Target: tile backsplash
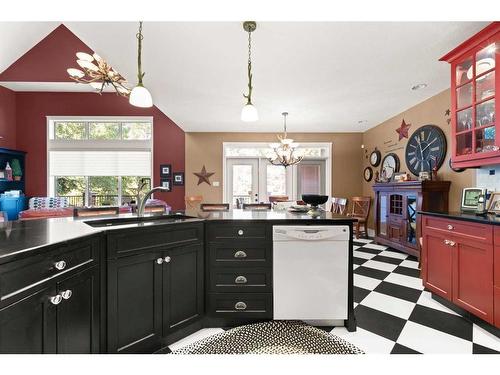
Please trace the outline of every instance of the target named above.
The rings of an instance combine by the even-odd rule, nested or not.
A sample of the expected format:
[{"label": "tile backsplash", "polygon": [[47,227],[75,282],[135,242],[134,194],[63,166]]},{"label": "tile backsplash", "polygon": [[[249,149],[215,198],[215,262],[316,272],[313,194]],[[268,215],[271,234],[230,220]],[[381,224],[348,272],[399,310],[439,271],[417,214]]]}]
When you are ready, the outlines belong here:
[{"label": "tile backsplash", "polygon": [[500,192],[500,165],[494,165],[482,167],[476,171],[476,186],[482,188],[487,188],[488,190]]}]

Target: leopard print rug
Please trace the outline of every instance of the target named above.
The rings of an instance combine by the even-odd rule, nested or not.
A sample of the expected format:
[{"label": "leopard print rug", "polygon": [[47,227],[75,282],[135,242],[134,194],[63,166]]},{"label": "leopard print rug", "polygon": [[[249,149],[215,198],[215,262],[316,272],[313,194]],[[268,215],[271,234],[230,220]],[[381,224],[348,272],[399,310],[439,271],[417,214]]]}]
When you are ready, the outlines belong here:
[{"label": "leopard print rug", "polygon": [[237,327],[201,340],[172,352],[172,354],[365,354],[362,350],[339,337],[299,321],[272,321]]}]

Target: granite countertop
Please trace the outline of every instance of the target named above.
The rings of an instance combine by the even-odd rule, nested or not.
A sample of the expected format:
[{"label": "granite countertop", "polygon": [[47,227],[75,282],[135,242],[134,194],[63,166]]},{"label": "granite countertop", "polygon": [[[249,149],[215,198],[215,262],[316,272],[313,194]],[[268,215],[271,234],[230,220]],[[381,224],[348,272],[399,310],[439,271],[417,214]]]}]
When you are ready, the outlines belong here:
[{"label": "granite countertop", "polygon": [[[18,257],[24,257],[29,252],[38,250],[48,246],[112,230],[181,224],[189,222],[245,220],[270,221],[304,221],[313,222],[322,221],[337,222],[341,224],[356,221],[356,219],[334,214],[330,212],[323,212],[317,217],[312,217],[304,213],[295,213],[284,211],[251,211],[235,210],[211,212],[189,211],[174,211],[169,214],[176,213],[184,214],[191,217],[184,220],[160,219],[137,223],[127,223],[126,225],[93,227],[84,222],[123,218],[135,218],[136,214],[121,214],[117,216],[86,218],[75,218],[69,217],[6,222],[0,224],[0,264]],[[156,215],[144,215],[147,217]]]},{"label": "granite countertop", "polygon": [[496,225],[500,225],[500,217],[498,217],[493,214],[488,214],[484,216],[480,215],[475,215],[474,213],[452,212],[444,213],[424,211],[417,212],[420,214],[433,216],[453,219],[480,223],[485,224]]}]

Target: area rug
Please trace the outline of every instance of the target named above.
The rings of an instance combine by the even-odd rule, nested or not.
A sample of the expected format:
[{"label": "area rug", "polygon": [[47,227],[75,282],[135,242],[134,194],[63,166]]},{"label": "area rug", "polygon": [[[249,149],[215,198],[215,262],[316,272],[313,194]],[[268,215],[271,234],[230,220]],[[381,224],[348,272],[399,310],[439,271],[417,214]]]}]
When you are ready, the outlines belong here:
[{"label": "area rug", "polygon": [[299,321],[272,321],[237,327],[201,340],[172,352],[172,354],[365,354],[362,350],[339,337]]}]

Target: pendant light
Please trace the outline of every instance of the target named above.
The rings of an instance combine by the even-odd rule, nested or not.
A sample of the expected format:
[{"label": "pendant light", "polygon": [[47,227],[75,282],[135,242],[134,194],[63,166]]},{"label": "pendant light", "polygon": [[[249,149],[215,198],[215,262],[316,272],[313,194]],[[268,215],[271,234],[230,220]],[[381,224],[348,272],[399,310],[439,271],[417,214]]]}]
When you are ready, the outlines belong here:
[{"label": "pendant light", "polygon": [[248,34],[248,64],[247,68],[248,74],[248,95],[243,94],[244,98],[247,99],[247,103],[243,108],[241,114],[241,120],[245,122],[254,122],[258,120],[258,113],[256,108],[252,103],[251,98],[253,86],[252,85],[252,74],[251,70],[252,66],[251,59],[251,34],[256,28],[256,22],[252,21],[247,21],[243,23],[243,28]]},{"label": "pendant light", "polygon": [[288,116],[288,112],[284,112],[282,113],[284,120],[284,129],[283,136],[277,134],[277,137],[280,142],[278,143],[272,143],[268,146],[274,151],[274,157],[270,157],[269,160],[273,165],[281,165],[286,167],[300,163],[304,157],[303,151],[298,149],[299,144],[294,142],[294,139],[288,138],[286,122],[286,117]]},{"label": "pendant light", "polygon": [[132,105],[145,108],[152,107],[153,103],[151,94],[143,85],[142,80],[145,74],[142,72],[141,65],[142,42],[143,38],[142,31],[142,20],[139,24],[139,30],[136,35],[138,42],[138,81],[137,85],[131,92],[129,98],[129,103]]}]

